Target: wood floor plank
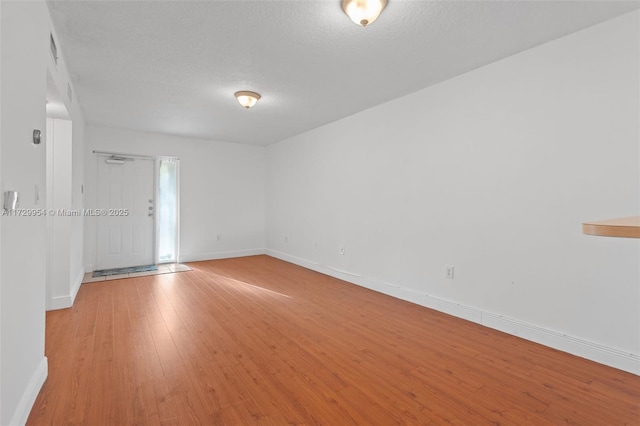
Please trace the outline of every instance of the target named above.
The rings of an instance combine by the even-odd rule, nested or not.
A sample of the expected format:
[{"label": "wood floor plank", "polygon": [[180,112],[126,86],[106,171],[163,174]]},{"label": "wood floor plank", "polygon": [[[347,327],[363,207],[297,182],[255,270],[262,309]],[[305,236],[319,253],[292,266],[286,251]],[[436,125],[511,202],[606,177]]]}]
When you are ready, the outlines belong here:
[{"label": "wood floor plank", "polygon": [[290,424],[323,425],[558,424],[640,425],[640,377],[633,375],[390,297],[264,255],[242,258],[190,263],[193,271],[83,284],[72,308],[47,313],[46,340],[49,374],[28,420],[28,425],[279,425]]}]

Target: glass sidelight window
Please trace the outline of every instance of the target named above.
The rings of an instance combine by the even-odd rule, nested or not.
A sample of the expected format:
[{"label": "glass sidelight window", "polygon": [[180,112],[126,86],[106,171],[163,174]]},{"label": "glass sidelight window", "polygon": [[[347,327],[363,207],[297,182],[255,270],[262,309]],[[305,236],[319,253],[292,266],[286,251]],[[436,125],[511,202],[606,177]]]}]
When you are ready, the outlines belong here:
[{"label": "glass sidelight window", "polygon": [[178,172],[179,159],[174,158],[160,158],[159,163],[158,190],[157,215],[157,245],[158,263],[166,263],[177,262],[178,254]]}]

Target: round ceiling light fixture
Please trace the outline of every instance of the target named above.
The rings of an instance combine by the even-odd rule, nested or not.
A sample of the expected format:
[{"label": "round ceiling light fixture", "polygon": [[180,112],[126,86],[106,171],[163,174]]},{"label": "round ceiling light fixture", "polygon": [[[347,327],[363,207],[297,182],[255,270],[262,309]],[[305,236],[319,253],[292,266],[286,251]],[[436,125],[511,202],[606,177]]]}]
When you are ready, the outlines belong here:
[{"label": "round ceiling light fixture", "polygon": [[379,16],[382,11],[386,6],[388,0],[342,0],[342,8],[349,18],[355,23],[364,27],[374,22]]},{"label": "round ceiling light fixture", "polygon": [[255,92],[251,91],[239,91],[234,94],[240,104],[247,109],[253,107],[261,97],[261,95]]}]

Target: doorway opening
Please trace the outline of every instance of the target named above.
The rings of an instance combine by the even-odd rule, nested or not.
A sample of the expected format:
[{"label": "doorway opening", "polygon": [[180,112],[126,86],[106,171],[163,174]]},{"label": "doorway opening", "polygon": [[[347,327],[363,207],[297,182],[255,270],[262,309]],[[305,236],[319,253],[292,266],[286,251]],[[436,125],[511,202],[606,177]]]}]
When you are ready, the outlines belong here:
[{"label": "doorway opening", "polygon": [[96,235],[96,260],[94,273],[106,270],[148,266],[155,264],[175,264],[179,258],[179,159],[172,157],[156,157],[98,151],[94,151],[97,158],[97,198]]}]

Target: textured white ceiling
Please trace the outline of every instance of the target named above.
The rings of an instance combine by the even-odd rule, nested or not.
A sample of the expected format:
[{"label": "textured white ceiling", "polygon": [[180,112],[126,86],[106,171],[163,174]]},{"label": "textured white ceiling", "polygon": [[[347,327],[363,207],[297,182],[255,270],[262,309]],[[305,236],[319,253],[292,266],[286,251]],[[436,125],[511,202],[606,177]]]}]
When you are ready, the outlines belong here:
[{"label": "textured white ceiling", "polygon": [[[241,143],[267,145],[399,97],[518,52],[638,8],[638,1],[412,1],[390,0],[380,19],[366,29],[355,25],[341,12],[340,0],[236,1],[48,1],[52,19],[59,37],[58,44],[72,76],[75,93],[88,123],[146,131]],[[264,96],[251,111],[241,107],[232,95],[239,90],[255,90]]]}]

